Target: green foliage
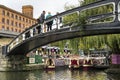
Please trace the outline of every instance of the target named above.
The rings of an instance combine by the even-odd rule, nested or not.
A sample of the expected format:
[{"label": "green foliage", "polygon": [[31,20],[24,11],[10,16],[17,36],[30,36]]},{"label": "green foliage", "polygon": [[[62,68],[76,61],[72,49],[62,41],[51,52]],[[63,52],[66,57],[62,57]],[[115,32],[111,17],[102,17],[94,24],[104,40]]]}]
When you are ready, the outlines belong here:
[{"label": "green foliage", "polygon": [[78,54],[79,47],[78,42],[79,44],[79,38],[77,38],[69,40],[69,44],[71,49],[73,50],[71,51],[75,54]]},{"label": "green foliage", "polygon": [[[63,25],[75,23],[79,20],[78,19],[79,16],[77,12],[73,13],[67,15],[63,17]],[[64,9],[67,10],[71,9],[76,7],[77,6],[71,5],[67,6],[65,5]]]},{"label": "green foliage", "polygon": [[78,25],[82,26],[82,27],[87,23],[86,19],[87,21],[87,17],[85,13],[80,13],[79,16]]},{"label": "green foliage", "polygon": [[74,14],[70,14],[64,17],[63,20],[63,24],[67,24],[76,23],[78,20],[78,14],[76,13],[72,13]]},{"label": "green foliage", "polygon": [[106,47],[112,51],[112,52],[116,54],[120,54],[120,34],[113,34],[111,35],[102,35],[96,36],[84,37],[80,39],[80,43],[79,48],[85,50],[83,51],[87,51],[91,48],[98,49],[106,49]]},{"label": "green foliage", "polygon": [[114,35],[111,35],[107,36],[107,40],[108,40],[106,43],[111,49],[113,53],[118,54],[120,54],[120,34],[116,35],[118,34]]},{"label": "green foliage", "polygon": [[[85,37],[80,39],[79,48],[85,50],[86,51],[90,49],[90,48],[101,49],[105,48],[106,44],[108,48],[109,47],[113,52],[114,53],[120,53],[120,35],[119,34],[117,35],[105,35],[99,36]],[[113,5],[109,4],[111,5],[97,7],[92,9],[88,9],[80,13],[84,14],[88,15],[85,17],[93,16],[91,15],[96,15],[112,12],[113,10]],[[112,21],[113,19],[111,16],[110,18],[100,19],[102,20],[95,21],[95,24],[97,22]],[[82,4],[83,5],[84,5],[97,1],[95,0],[84,0]],[[86,18],[83,18],[83,21],[86,21],[84,19]]]},{"label": "green foliage", "polygon": [[88,50],[92,48],[97,49],[101,49],[104,44],[104,40],[102,39],[105,39],[101,37],[103,36],[92,36],[88,37],[84,37],[80,39],[80,44],[79,48],[84,50],[85,51],[90,51]]},{"label": "green foliage", "polygon": [[[77,53],[78,49],[81,49],[85,51],[89,51],[90,48],[99,49],[105,49],[106,47],[111,50],[112,50],[112,52],[116,54],[116,53],[119,54],[120,54],[120,34],[116,34],[112,35],[104,35],[94,36],[79,38],[81,39],[77,38],[73,39],[64,41],[57,42],[58,45],[59,43],[59,47],[60,45],[62,49],[67,41],[68,43],[69,41],[69,48],[72,48],[74,50],[73,53]],[[113,5],[109,4],[111,5],[97,7],[92,9],[88,9],[84,11],[80,12],[80,14],[76,13],[78,12],[71,14],[70,14],[66,16],[63,18],[64,24],[73,23],[77,23],[77,27],[78,25],[82,26],[81,28],[81,32],[84,28],[84,26],[87,22],[86,19],[87,21],[87,17],[95,15],[96,15],[112,12],[113,10]],[[98,0],[85,0],[83,1],[79,0],[79,2],[81,5],[85,5],[96,1]],[[94,21],[94,23],[101,22],[110,21],[114,18],[109,17],[111,18],[107,18],[99,20]],[[73,6],[67,6],[66,5],[65,10],[68,10],[75,7],[76,6],[71,5]]]},{"label": "green foliage", "polygon": [[96,1],[98,0],[84,0],[82,4],[83,5],[84,5],[95,2]]},{"label": "green foliage", "polygon": [[51,46],[56,46],[60,48],[60,52],[63,53],[65,45],[67,41],[68,40],[63,40],[61,41],[56,42],[52,43],[51,42]]}]

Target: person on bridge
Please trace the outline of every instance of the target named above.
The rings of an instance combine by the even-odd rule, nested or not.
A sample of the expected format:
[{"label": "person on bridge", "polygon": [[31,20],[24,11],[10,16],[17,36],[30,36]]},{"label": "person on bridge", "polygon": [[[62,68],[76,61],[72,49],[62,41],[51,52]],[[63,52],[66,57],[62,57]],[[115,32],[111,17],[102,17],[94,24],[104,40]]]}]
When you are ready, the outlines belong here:
[{"label": "person on bridge", "polygon": [[43,24],[45,19],[45,13],[47,12],[43,11],[40,16],[37,20],[39,21],[37,22]]},{"label": "person on bridge", "polygon": [[40,16],[37,20],[38,20],[38,23],[40,23],[39,26],[36,27],[36,28],[38,32],[38,34],[42,32],[42,25],[40,24],[43,24],[44,26],[45,14],[47,12],[43,11]]},{"label": "person on bridge", "polygon": [[[52,29],[53,20],[52,20],[50,21],[49,21],[46,23],[47,27],[47,31],[53,30]],[[50,18],[52,16],[50,12],[48,12],[48,16],[47,14],[46,19]]]}]

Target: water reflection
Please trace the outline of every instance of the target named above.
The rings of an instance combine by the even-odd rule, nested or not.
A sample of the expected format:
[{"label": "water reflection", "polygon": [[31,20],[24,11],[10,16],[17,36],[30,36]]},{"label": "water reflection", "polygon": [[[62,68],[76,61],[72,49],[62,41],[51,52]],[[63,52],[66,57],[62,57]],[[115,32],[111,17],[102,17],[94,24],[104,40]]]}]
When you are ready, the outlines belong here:
[{"label": "water reflection", "polygon": [[102,71],[90,70],[92,71],[88,70],[90,71],[76,70],[70,70],[68,69],[60,70],[59,69],[57,70],[48,71],[40,70],[25,72],[0,72],[0,80],[119,80],[120,78],[119,74],[117,75],[118,74],[114,75],[110,74],[108,75]]},{"label": "water reflection", "polygon": [[108,74],[108,76],[109,80],[120,80],[120,74]]}]

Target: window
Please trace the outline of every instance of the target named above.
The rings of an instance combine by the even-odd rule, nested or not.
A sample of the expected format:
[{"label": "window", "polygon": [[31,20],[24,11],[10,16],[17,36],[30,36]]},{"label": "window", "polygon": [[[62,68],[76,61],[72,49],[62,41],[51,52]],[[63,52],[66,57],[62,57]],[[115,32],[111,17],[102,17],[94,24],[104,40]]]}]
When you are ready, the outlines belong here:
[{"label": "window", "polygon": [[9,30],[9,27],[7,27],[7,30]]},{"label": "window", "polygon": [[5,23],[5,18],[2,18],[2,23]]},{"label": "window", "polygon": [[13,27],[14,25],[14,21],[12,19],[11,24]]},{"label": "window", "polygon": [[2,26],[2,30],[5,30],[5,26]]},{"label": "window", "polygon": [[15,32],[17,32],[17,29],[15,29]]},{"label": "window", "polygon": [[23,20],[24,21],[25,21],[24,17]]},{"label": "window", "polygon": [[18,18],[17,14],[16,16],[15,16],[17,20]]},{"label": "window", "polygon": [[23,28],[25,28],[25,24],[23,24]]},{"label": "window", "polygon": [[7,19],[7,23],[9,26],[9,19]]},{"label": "window", "polygon": [[7,12],[7,16],[10,16],[10,14],[11,13]]},{"label": "window", "polygon": [[28,19],[26,19],[26,22],[28,22]]},{"label": "window", "polygon": [[11,14],[11,17],[14,18],[14,14]]},{"label": "window", "polygon": [[11,30],[12,31],[14,31],[12,27]]},{"label": "window", "polygon": [[17,28],[18,23],[16,21],[15,25]]},{"label": "window", "polygon": [[2,15],[5,15],[5,10],[3,10],[2,13]]},{"label": "window", "polygon": [[31,20],[29,20],[30,25],[31,24]]},{"label": "window", "polygon": [[21,17],[19,17],[19,20],[21,20]]},{"label": "window", "polygon": [[21,23],[19,23],[19,27],[21,27]]}]

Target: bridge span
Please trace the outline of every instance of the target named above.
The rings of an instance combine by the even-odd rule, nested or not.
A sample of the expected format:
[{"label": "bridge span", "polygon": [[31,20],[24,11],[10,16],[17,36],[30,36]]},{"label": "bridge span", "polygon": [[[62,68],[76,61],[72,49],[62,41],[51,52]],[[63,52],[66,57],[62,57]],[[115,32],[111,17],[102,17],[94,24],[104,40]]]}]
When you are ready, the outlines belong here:
[{"label": "bridge span", "polygon": [[[52,42],[68,39],[70,39],[78,37],[91,36],[95,35],[110,34],[119,34],[120,32],[120,1],[118,0],[99,0],[99,1],[85,5],[75,8],[72,9],[58,14],[53,16],[48,19],[45,20],[45,24],[46,23],[51,20],[59,20],[59,18],[63,18],[68,15],[76,13],[79,15],[82,11],[88,10],[102,6],[109,5],[113,5],[113,11],[108,13],[96,15],[91,16],[87,17],[85,21],[86,21],[87,24],[77,25],[80,23],[74,22],[67,24],[59,23],[59,21],[56,21],[54,25],[53,23],[54,28],[56,25],[56,28],[48,32],[44,32],[44,31],[41,33],[34,34],[34,30],[38,27],[40,26],[44,26],[44,24],[39,24],[39,23],[32,26],[22,33],[17,36],[11,43],[3,47],[4,48],[3,53],[9,56],[10,55],[24,55],[33,50],[34,49]],[[95,23],[93,22],[101,19],[105,19],[107,18],[112,18],[112,20],[108,22],[97,22]]]}]

